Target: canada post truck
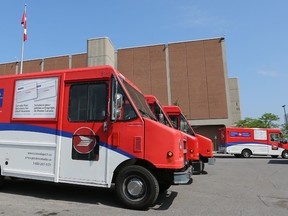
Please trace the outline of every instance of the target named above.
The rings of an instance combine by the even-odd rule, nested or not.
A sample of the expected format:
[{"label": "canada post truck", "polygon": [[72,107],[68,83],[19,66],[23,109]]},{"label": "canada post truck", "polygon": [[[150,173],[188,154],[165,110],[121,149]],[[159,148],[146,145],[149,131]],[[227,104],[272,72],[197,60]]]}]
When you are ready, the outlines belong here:
[{"label": "canada post truck", "polygon": [[[193,168],[193,174],[199,174],[203,171],[203,167],[200,161],[199,154],[199,143],[197,138],[181,131],[184,137],[185,137],[187,148],[187,159],[192,166]],[[173,126],[173,123],[165,111],[159,100],[153,95],[145,95],[146,100],[150,107],[150,108],[158,120],[160,122],[172,128],[178,129]]]},{"label": "canada post truck", "polygon": [[191,182],[191,168],[186,160],[186,151],[181,133],[156,121],[141,91],[119,72],[109,66],[101,66],[85,68],[4,76],[0,76],[0,183],[4,183],[6,177],[12,177],[47,181],[108,188],[114,186],[120,201],[129,208],[138,209],[146,209],[154,205],[160,191],[166,189],[172,184],[186,184]]},{"label": "canada post truck", "polygon": [[236,157],[241,157],[248,158],[252,155],[269,155],[274,158],[277,158],[278,156],[282,156],[282,158],[288,158],[288,146],[287,141],[282,140],[281,130],[276,128],[243,128],[229,127],[225,127],[218,130],[218,143],[220,147],[219,151],[222,153],[232,154]]},{"label": "canada post truck", "polygon": [[163,106],[163,108],[166,113],[169,117],[173,125],[176,129],[180,130],[186,134],[193,137],[196,137],[198,141],[199,160],[200,166],[200,170],[198,171],[202,172],[204,171],[205,165],[203,164],[207,163],[210,165],[214,165],[216,161],[216,160],[213,155],[213,144],[212,140],[202,135],[195,133],[195,132],[185,116],[179,106]]}]

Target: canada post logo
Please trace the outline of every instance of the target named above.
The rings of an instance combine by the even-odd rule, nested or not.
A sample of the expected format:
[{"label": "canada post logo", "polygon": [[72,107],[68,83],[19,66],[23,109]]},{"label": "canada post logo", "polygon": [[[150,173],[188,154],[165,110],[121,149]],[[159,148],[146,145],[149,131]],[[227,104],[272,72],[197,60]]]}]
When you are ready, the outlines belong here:
[{"label": "canada post logo", "polygon": [[233,137],[250,137],[251,136],[250,132],[230,132],[230,136]]},{"label": "canada post logo", "polygon": [[0,88],[0,109],[2,107],[3,103],[4,89],[2,88]]},{"label": "canada post logo", "polygon": [[95,134],[92,129],[91,129],[87,127],[81,127],[74,132],[72,142],[73,147],[72,150],[72,159],[79,160],[98,160],[99,152],[99,137],[95,135]]}]

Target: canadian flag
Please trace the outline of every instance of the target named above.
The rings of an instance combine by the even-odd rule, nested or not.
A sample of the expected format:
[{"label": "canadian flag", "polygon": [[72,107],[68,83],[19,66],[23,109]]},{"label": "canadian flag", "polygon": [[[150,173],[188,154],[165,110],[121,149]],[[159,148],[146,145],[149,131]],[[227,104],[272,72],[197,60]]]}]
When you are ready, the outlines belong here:
[{"label": "canadian flag", "polygon": [[26,41],[27,39],[27,27],[26,29],[27,25],[26,27],[27,23],[26,10],[26,6],[22,17],[21,23],[24,29],[23,41]]}]

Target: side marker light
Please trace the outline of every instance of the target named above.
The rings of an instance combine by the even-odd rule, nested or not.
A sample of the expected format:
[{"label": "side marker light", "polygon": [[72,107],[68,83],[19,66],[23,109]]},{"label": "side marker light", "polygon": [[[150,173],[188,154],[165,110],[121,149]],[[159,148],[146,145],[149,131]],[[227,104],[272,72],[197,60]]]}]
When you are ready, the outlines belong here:
[{"label": "side marker light", "polygon": [[167,157],[170,158],[173,156],[173,152],[169,151],[167,153]]}]

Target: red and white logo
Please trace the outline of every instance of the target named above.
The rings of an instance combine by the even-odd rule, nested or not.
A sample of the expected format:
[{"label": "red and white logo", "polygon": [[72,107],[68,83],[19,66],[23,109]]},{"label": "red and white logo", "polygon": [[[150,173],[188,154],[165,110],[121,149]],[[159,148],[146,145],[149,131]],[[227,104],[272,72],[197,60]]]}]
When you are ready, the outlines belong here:
[{"label": "red and white logo", "polygon": [[83,154],[89,154],[95,147],[97,143],[96,137],[95,134],[92,129],[91,129],[87,127],[81,127],[74,132],[73,137],[73,147],[78,153]]}]

